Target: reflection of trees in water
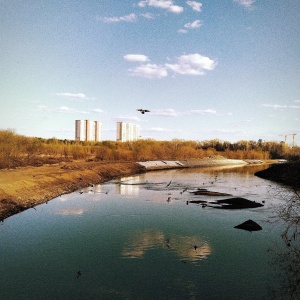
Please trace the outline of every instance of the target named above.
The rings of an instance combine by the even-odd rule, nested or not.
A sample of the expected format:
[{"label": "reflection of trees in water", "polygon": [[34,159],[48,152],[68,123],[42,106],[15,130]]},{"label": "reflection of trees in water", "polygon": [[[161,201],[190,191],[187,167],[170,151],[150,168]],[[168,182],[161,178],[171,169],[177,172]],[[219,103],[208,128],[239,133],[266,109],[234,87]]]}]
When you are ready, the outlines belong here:
[{"label": "reflection of trees in water", "polygon": [[166,238],[162,232],[149,229],[144,231],[139,231],[135,233],[124,247],[122,255],[128,258],[142,258],[148,250],[160,248],[172,251],[184,262],[189,261],[196,262],[194,261],[202,260],[206,258],[210,255],[212,250],[209,244],[201,239],[200,237],[194,236],[184,236],[174,235],[168,238]]},{"label": "reflection of trees in water", "polygon": [[[225,173],[236,173],[245,175],[252,175],[257,172],[268,168],[270,164],[258,164],[256,165],[242,165],[236,166],[232,165],[212,166],[205,167],[193,168],[193,173],[201,173],[199,174],[206,173],[220,172]],[[186,169],[181,169],[180,172],[185,173],[190,173],[190,169],[188,168]]]},{"label": "reflection of trees in water", "polygon": [[275,221],[279,221],[284,223],[284,230],[281,236],[283,241],[283,245],[274,250],[275,254],[275,263],[279,268],[281,275],[281,283],[277,290],[273,291],[273,299],[300,299],[300,245],[299,241],[300,233],[300,190],[294,189],[288,191],[281,195],[283,199],[286,199],[285,203],[276,209]]},{"label": "reflection of trees in water", "polygon": [[300,250],[299,246],[293,245],[284,248],[280,250],[277,249],[275,258],[276,260],[275,262],[276,266],[280,268],[280,276],[281,282],[277,289],[272,291],[272,299],[300,299],[300,254],[299,250]]},{"label": "reflection of trees in water", "polygon": [[298,190],[298,191],[294,189],[292,195],[293,196],[288,197],[286,204],[281,208],[278,211],[278,217],[285,222],[286,229],[284,231],[282,235],[282,237],[285,242],[287,246],[291,246],[291,244],[295,243],[300,234],[299,230],[300,220],[300,190]]}]

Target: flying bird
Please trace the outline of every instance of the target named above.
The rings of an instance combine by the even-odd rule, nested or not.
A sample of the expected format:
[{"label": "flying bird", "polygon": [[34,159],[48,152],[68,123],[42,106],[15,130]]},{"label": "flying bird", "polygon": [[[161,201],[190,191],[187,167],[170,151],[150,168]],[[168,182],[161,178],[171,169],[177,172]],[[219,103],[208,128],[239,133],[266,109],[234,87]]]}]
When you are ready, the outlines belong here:
[{"label": "flying bird", "polygon": [[165,186],[168,187],[171,185],[172,181],[171,181]]},{"label": "flying bird", "polygon": [[145,109],[137,109],[137,111],[139,111],[143,114],[145,114],[145,112],[151,112],[149,110]]}]

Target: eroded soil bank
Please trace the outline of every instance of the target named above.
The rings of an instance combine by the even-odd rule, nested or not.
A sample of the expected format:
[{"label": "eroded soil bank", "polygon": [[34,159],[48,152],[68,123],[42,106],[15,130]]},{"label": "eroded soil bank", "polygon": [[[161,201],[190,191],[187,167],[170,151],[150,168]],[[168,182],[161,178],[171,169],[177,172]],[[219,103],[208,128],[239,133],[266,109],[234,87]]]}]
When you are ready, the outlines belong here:
[{"label": "eroded soil bank", "polygon": [[288,185],[298,189],[300,188],[300,161],[296,161],[296,162],[285,163],[281,164],[275,164],[273,165],[269,168],[255,173],[255,175],[259,177]]},{"label": "eroded soil bank", "polygon": [[[148,170],[148,168],[138,163],[132,162],[107,162],[85,161],[73,161],[71,162],[63,162],[55,164],[44,165],[37,167],[24,167],[13,169],[4,169],[0,170],[0,222],[12,215],[46,202],[63,194],[69,193],[92,184],[96,184],[105,182],[114,178],[142,173]],[[245,161],[225,159],[202,159],[200,160],[180,161],[181,166],[176,165],[170,167],[196,167],[233,166],[250,163]]]},{"label": "eroded soil bank", "polygon": [[0,222],[10,216],[42,203],[44,203],[60,195],[72,192],[83,187],[86,187],[91,184],[95,184],[104,182],[114,178],[136,174],[144,172],[144,168],[136,163],[112,163],[77,161],[49,165],[45,165],[38,167],[25,167],[7,170],[8,169],[0,170]]}]

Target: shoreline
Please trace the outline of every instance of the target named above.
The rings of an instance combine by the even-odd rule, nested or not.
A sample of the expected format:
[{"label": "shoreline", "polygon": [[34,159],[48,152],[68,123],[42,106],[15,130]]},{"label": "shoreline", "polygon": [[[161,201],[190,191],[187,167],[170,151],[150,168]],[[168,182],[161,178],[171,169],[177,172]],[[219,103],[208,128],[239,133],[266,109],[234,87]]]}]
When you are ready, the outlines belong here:
[{"label": "shoreline", "polygon": [[115,178],[137,174],[145,172],[144,168],[133,162],[115,162],[117,163],[103,162],[72,161],[74,162],[65,162],[52,165],[45,165],[38,167],[23,167],[15,169],[4,169],[0,170],[0,222],[13,215],[47,202],[61,195],[71,193],[81,188],[87,187],[92,184],[97,184],[105,182]]},{"label": "shoreline", "polygon": [[[103,183],[115,178],[119,178],[125,176],[140,174],[148,171],[169,169],[182,168],[190,168],[213,167],[226,166],[230,167],[251,165],[250,161],[224,159],[214,158],[188,160],[168,161],[136,162],[110,162],[78,161],[66,162],[50,165],[45,165],[37,167],[24,167],[13,169],[0,169],[0,222],[13,215],[47,202],[63,194],[70,193],[93,184],[98,184]],[[254,161],[252,162],[255,164],[259,163]]]}]

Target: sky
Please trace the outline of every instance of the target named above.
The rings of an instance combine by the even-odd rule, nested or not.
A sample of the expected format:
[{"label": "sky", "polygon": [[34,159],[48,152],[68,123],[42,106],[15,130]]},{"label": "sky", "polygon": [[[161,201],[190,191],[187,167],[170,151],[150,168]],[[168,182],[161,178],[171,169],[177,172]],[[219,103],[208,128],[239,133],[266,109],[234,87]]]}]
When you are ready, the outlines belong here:
[{"label": "sky", "polygon": [[[0,0],[0,130],[12,129],[18,134],[34,137],[68,139],[75,139],[75,120],[96,120],[102,122],[102,140],[116,140],[116,122],[128,122],[140,125],[140,134],[142,139],[171,140],[175,139],[200,141],[216,139],[233,142],[244,140],[282,141],[287,134],[295,134],[295,144],[300,145],[300,0],[209,0],[197,1],[173,0]],[[144,114],[139,113],[139,108],[151,110]],[[292,143],[292,135],[287,135],[287,142]]]}]

